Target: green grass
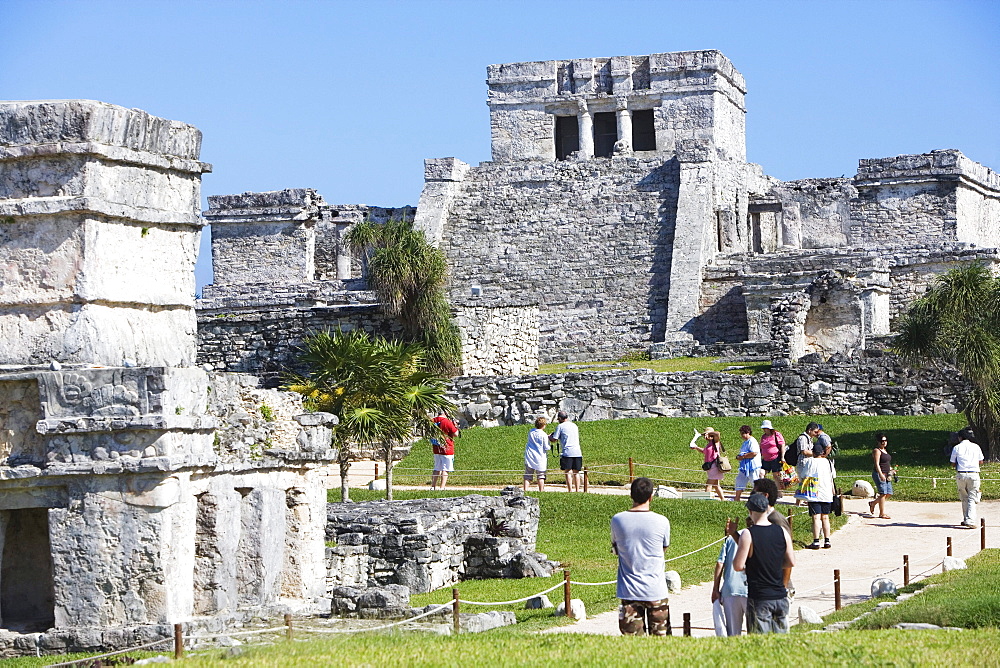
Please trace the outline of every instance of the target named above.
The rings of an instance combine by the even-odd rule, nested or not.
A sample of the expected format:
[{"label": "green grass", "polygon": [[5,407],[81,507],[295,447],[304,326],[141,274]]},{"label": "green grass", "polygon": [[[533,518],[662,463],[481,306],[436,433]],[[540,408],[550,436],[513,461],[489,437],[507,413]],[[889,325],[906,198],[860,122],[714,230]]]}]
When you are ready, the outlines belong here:
[{"label": "green grass", "polygon": [[390,666],[576,666],[616,667],[629,664],[646,665],[764,666],[805,661],[818,665],[967,666],[996,665],[1000,631],[981,629],[961,633],[933,632],[879,631],[863,634],[816,634],[745,636],[737,638],[665,638],[564,635],[516,635],[495,633],[452,637],[398,633],[375,636],[363,634],[250,648],[241,656],[223,659],[223,651],[185,660],[184,666],[269,666],[310,667],[319,665]]},{"label": "green grass", "polygon": [[627,356],[618,360],[571,363],[553,363],[539,365],[538,375],[569,373],[579,371],[595,371],[615,369],[648,369],[658,372],[722,371],[729,367],[744,367],[726,372],[745,375],[771,370],[771,362],[720,362],[718,358],[702,357],[684,357],[652,360],[646,359],[635,359]]},{"label": "green grass", "polygon": [[[540,498],[540,519],[536,550],[563,564],[563,568],[570,570],[572,580],[584,582],[604,582],[615,579],[617,563],[610,551],[609,523],[612,515],[631,506],[629,496],[555,493],[532,494]],[[726,517],[746,517],[746,511],[742,504],[697,500],[663,499],[653,499],[653,510],[665,515],[671,521],[671,545],[666,554],[668,559],[685,554],[718,540],[722,535]],[[558,580],[532,578],[519,580],[478,580],[462,582],[459,587],[462,599],[481,601],[502,601],[524,597],[555,585]],[[714,546],[668,564],[667,569],[678,571],[685,586],[711,580],[719,546]],[[589,614],[613,609],[617,604],[614,584],[594,587],[573,586],[572,596],[583,599]],[[523,603],[499,609],[514,610],[522,623],[518,631],[560,623],[551,616],[551,611],[523,610]],[[792,525],[797,548],[811,542],[811,526],[802,508]],[[413,596],[410,602],[416,606],[447,602],[451,595],[449,589]],[[468,492],[455,491],[431,493],[401,490],[398,499],[463,495]],[[561,588],[548,595],[553,602],[561,601],[563,593]],[[832,517],[834,529],[841,527],[846,518]],[[354,500],[370,500],[375,493],[366,491]]]},{"label": "green grass", "polygon": [[[953,470],[944,451],[948,433],[964,426],[964,417],[956,414],[920,416],[789,416],[769,418],[790,442],[811,419],[820,422],[841,447],[837,465],[840,486],[849,490],[855,479],[870,480],[872,464],[871,451],[875,432],[883,431],[888,435],[890,452],[902,478],[895,486],[895,500],[940,501],[957,499]],[[721,433],[731,459],[739,448],[739,425],[750,424],[759,437],[760,417],[715,417],[711,418],[650,418],[578,422],[584,458],[592,484],[627,483],[629,456],[636,462],[635,475],[644,475],[667,485],[698,488],[704,486],[705,474],[700,470],[701,454],[688,448],[693,428],[716,427]],[[501,487],[510,484],[520,484],[525,441],[530,425],[466,429],[456,443],[455,472],[449,477],[449,484]],[[397,485],[428,485],[432,463],[430,446],[422,440],[395,469],[394,478]],[[1000,482],[983,481],[983,498],[1000,498]],[[1000,478],[1000,463],[986,463],[983,478]],[[550,452],[549,471],[558,468],[558,457]],[[562,483],[562,474],[552,473],[549,482]],[[728,474],[723,486],[732,486],[735,475]],[[936,488],[930,478],[937,478]]]}]

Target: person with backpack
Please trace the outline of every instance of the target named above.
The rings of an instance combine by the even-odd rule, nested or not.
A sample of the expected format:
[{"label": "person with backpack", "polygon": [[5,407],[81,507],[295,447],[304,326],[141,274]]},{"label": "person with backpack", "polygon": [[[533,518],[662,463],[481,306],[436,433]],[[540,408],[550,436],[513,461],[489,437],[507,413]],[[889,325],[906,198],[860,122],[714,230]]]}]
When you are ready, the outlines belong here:
[{"label": "person with backpack", "polygon": [[759,443],[762,460],[762,468],[765,473],[770,473],[776,484],[782,489],[782,461],[786,446],[785,441],[782,434],[774,429],[770,420],[763,420],[761,425],[762,435]]},{"label": "person with backpack", "polygon": [[[784,456],[785,461],[791,466],[795,467],[797,476],[800,481],[804,480],[802,465],[804,459],[813,456],[813,439],[820,433],[820,425],[814,422],[809,422],[803,433],[798,436],[793,444],[786,449]],[[802,504],[802,499],[797,496],[796,501],[797,506]]]}]

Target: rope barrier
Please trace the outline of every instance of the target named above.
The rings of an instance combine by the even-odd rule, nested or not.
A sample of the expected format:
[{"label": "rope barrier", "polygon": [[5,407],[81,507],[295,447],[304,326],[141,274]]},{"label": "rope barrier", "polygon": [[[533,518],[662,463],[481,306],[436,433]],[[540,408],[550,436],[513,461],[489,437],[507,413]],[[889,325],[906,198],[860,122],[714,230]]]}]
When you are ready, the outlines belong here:
[{"label": "rope barrier", "polygon": [[686,554],[671,558],[664,561],[667,562],[674,561],[691,555],[706,549],[724,541],[726,537],[724,537],[718,540],[690,552]]},{"label": "rope barrier", "polygon": [[246,636],[267,633],[282,632],[287,630],[287,625],[272,627],[264,629],[255,629],[243,631],[227,632],[222,632],[213,634],[184,636],[184,640],[204,640],[222,637],[227,637]]},{"label": "rope barrier", "polygon": [[80,663],[92,661],[123,654],[142,650],[167,642],[173,642],[173,637],[169,637],[127,649],[116,651],[82,659],[66,662],[51,664],[47,664],[45,668],[55,668],[65,666],[72,666]]},{"label": "rope barrier", "polygon": [[556,589],[564,586],[564,582],[559,582],[559,583],[550,588],[532,595],[527,596],[516,600],[497,602],[481,602],[459,599],[460,603],[472,605],[489,606],[496,605],[494,606],[508,605],[526,601],[531,599],[548,593]]},{"label": "rope barrier", "polygon": [[368,632],[387,629],[416,621],[437,613],[444,609],[453,606],[453,601],[440,605],[426,612],[416,616],[381,626],[358,629],[327,629],[296,627],[296,632],[335,634],[348,633],[357,633]]}]

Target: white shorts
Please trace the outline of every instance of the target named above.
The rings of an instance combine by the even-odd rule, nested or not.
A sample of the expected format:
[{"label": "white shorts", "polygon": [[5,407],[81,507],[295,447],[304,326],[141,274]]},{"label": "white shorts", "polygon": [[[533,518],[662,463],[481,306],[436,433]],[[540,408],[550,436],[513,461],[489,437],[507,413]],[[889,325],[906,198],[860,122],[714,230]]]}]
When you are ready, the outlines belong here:
[{"label": "white shorts", "polygon": [[449,472],[454,471],[454,455],[444,455],[434,454],[434,471],[444,471]]},{"label": "white shorts", "polygon": [[753,482],[761,476],[762,469],[756,469],[749,475],[745,474],[742,472],[738,472],[735,481],[735,489],[738,490],[743,491],[752,486]]}]

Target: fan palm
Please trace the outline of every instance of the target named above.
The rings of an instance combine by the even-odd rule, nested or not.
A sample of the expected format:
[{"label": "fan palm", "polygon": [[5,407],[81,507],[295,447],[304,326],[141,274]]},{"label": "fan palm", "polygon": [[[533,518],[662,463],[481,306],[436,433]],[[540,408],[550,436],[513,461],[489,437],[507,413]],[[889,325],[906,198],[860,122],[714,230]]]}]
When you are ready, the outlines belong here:
[{"label": "fan palm", "polygon": [[1000,427],[1000,280],[981,262],[951,270],[937,279],[922,297],[916,300],[902,317],[898,326],[899,332],[894,347],[905,361],[916,364],[925,361],[943,363],[958,370],[971,387],[964,411],[989,459],[994,459],[997,449],[993,446],[1000,443]]},{"label": "fan palm", "polygon": [[342,500],[349,501],[347,475],[351,461],[374,458],[381,459],[386,467],[387,499],[392,499],[392,465],[407,453],[415,437],[431,434],[436,428],[428,414],[451,405],[445,397],[445,380],[425,369],[422,345],[414,343],[403,343],[370,336],[360,330],[315,333],[305,339],[300,360],[309,370],[305,374],[291,377],[287,388],[304,395],[307,408],[333,413],[340,421],[333,431],[341,477]]}]

